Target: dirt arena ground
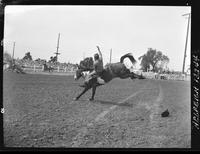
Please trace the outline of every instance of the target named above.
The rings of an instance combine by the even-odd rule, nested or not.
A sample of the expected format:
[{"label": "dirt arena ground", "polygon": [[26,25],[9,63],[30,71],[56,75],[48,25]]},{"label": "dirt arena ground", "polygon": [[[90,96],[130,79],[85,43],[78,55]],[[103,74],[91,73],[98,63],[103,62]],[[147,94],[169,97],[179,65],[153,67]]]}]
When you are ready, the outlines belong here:
[{"label": "dirt arena ground", "polygon": [[[73,101],[74,97],[81,92],[82,88],[78,86],[83,80],[78,81],[74,81],[72,76],[38,75],[40,74],[17,74],[10,72],[3,73],[3,104],[5,111],[3,116],[4,120],[4,143],[5,147],[54,147],[62,148],[81,147],[88,148],[92,147],[101,148],[191,148],[191,129],[190,82],[182,81],[152,80],[154,79],[137,80],[125,79],[114,79],[109,83],[97,89],[95,100],[91,102],[87,99],[92,95],[90,90],[78,101]],[[169,117],[161,117],[161,113],[168,108],[170,114]]]}]

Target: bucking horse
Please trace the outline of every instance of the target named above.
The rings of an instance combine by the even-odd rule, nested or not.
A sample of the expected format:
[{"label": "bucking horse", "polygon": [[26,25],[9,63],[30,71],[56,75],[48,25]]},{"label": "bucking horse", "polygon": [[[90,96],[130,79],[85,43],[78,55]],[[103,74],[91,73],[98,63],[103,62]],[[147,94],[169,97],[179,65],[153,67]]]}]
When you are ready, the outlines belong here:
[{"label": "bucking horse", "polygon": [[[131,53],[129,53],[124,55],[120,58],[120,62],[114,63],[110,63],[105,65],[104,69],[100,77],[107,83],[113,79],[116,78],[127,79],[125,78],[138,79],[145,79],[145,77],[141,74],[142,75],[134,74],[136,73],[130,71],[125,65],[124,62],[123,64],[125,58],[129,58],[133,65],[134,64],[137,62]],[[91,101],[95,99],[94,98],[96,90],[97,87],[103,85],[99,83],[98,80],[97,76],[91,77],[90,77],[86,75],[84,85],[84,89],[78,96],[74,98],[74,100],[78,100],[82,95],[90,89],[92,88],[92,96],[89,100]],[[94,69],[91,67],[89,67],[88,62],[91,62],[87,60],[92,58],[85,58],[84,60],[80,62],[80,65],[78,65],[78,68],[75,73],[74,78],[76,80],[80,79],[79,78],[84,76],[84,72],[88,71],[90,72]]]}]

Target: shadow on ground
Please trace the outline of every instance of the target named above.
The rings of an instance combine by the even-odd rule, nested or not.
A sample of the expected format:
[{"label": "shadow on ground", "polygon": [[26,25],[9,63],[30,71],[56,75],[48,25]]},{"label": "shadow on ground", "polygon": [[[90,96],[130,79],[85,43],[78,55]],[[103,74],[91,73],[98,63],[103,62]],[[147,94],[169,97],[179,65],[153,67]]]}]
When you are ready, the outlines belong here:
[{"label": "shadow on ground", "polygon": [[128,107],[133,107],[133,104],[127,103],[128,102],[120,103],[120,104],[116,102],[103,100],[95,100],[92,102],[97,103],[106,104],[110,105],[114,105]]}]

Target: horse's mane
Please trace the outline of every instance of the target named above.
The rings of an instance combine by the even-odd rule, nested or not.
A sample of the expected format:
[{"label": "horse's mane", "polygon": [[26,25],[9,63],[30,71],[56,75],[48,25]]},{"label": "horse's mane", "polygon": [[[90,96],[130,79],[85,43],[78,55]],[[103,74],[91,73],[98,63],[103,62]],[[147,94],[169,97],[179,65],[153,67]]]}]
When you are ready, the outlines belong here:
[{"label": "horse's mane", "polygon": [[84,70],[89,71],[93,70],[93,62],[94,64],[93,59],[92,57],[86,57],[84,60],[80,61],[79,68]]}]

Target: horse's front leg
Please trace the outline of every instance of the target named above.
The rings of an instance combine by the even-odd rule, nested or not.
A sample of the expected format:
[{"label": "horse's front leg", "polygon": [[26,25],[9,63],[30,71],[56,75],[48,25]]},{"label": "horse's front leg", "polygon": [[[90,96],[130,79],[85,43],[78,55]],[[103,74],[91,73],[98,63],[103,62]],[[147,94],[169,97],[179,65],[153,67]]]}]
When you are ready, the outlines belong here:
[{"label": "horse's front leg", "polygon": [[97,85],[95,85],[97,84],[93,85],[92,90],[92,97],[88,100],[93,101],[94,99],[94,97],[96,90]]},{"label": "horse's front leg", "polygon": [[88,91],[91,87],[86,86],[84,90],[76,97],[75,96],[74,100],[78,100],[84,93]]}]

